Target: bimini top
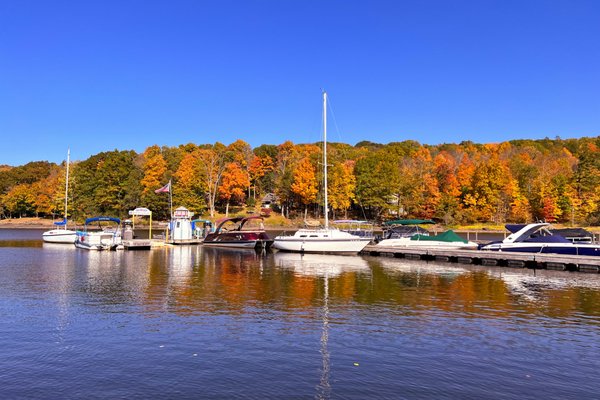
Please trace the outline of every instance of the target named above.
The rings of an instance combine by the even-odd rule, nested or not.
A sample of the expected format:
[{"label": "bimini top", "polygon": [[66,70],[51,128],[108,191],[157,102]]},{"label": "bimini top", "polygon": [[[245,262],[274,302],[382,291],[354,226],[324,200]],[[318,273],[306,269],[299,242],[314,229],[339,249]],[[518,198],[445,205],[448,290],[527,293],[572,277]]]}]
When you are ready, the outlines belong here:
[{"label": "bimini top", "polygon": [[512,233],[501,242],[504,243],[533,242],[546,243],[571,243],[570,241],[559,235],[553,235],[544,231],[551,224],[547,223],[531,223],[533,224],[521,225],[506,225],[506,228]]},{"label": "bimini top", "polygon": [[94,217],[86,219],[85,224],[87,225],[94,222],[115,222],[116,224],[120,224],[121,220],[118,218],[102,216],[98,216],[100,217]]},{"label": "bimini top", "polygon": [[219,232],[226,223],[230,223],[235,224],[240,223],[235,230],[239,230],[241,231],[243,226],[249,221],[254,220],[264,220],[263,216],[254,215],[252,216],[244,217],[240,217],[224,218],[216,221],[217,227],[216,232]]},{"label": "bimini top", "polygon": [[388,221],[383,224],[388,226],[392,225],[410,225],[431,224],[435,224],[435,222],[431,220],[413,219],[405,219],[401,220],[398,220]]}]

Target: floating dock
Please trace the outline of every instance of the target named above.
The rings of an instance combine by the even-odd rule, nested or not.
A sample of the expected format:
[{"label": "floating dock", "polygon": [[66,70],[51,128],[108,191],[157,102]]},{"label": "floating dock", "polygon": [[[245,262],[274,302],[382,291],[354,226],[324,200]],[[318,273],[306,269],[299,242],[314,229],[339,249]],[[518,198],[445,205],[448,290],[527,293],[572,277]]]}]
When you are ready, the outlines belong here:
[{"label": "floating dock", "polygon": [[193,239],[172,239],[167,241],[166,243],[173,245],[199,245],[203,243],[203,239],[191,238]]},{"label": "floating dock", "polygon": [[152,241],[149,239],[130,239],[126,240],[122,240],[122,244],[126,250],[150,250],[152,245]]},{"label": "floating dock", "polygon": [[449,249],[398,247],[386,247],[374,245],[367,245],[360,254],[366,255],[441,261],[442,262],[455,262],[465,264],[475,264],[491,266],[503,266],[517,268],[527,268],[600,273],[600,257],[552,254],[513,252]]}]

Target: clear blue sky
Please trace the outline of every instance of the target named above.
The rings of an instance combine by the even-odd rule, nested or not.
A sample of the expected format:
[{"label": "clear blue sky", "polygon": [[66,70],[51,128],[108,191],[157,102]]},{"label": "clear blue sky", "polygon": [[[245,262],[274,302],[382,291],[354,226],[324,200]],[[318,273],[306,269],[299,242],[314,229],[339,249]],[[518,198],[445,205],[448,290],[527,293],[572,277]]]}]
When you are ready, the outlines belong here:
[{"label": "clear blue sky", "polygon": [[382,143],[411,140],[432,144],[469,140],[488,143],[520,138],[600,136],[600,0],[487,0],[337,1],[315,0],[228,1],[172,0],[21,1],[0,0],[0,164],[19,165],[36,160],[62,161],[70,145],[73,159],[84,159],[101,151],[133,149],[139,152],[153,144],[174,146],[187,143],[229,143],[241,138],[252,145],[314,142],[320,139],[321,87],[328,91],[337,124],[330,127],[330,140],[353,144],[365,140]]}]

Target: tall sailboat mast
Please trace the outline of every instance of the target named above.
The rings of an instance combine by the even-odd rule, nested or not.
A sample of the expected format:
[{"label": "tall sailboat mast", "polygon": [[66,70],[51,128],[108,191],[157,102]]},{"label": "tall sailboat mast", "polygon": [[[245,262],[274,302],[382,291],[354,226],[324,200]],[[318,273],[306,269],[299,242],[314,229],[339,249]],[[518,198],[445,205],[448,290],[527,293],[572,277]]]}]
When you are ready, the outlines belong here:
[{"label": "tall sailboat mast", "polygon": [[66,165],[66,174],[65,193],[64,212],[65,230],[67,226],[68,215],[67,217],[68,209],[68,193],[69,175],[70,153],[70,148],[68,148],[67,158]]},{"label": "tall sailboat mast", "polygon": [[323,90],[323,153],[324,175],[324,208],[325,224],[325,228],[329,228],[328,217],[328,189],[327,187],[328,181],[327,148],[327,93]]}]

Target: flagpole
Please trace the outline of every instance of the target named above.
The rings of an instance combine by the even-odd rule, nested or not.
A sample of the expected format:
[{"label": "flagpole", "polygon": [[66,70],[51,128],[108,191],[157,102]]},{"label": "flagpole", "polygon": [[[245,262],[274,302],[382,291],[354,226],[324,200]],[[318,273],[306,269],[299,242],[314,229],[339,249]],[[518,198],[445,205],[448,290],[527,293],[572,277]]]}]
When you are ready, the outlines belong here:
[{"label": "flagpole", "polygon": [[172,201],[172,189],[173,191],[171,180],[169,180],[169,193],[170,211],[171,219],[173,219]]}]

